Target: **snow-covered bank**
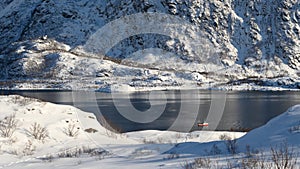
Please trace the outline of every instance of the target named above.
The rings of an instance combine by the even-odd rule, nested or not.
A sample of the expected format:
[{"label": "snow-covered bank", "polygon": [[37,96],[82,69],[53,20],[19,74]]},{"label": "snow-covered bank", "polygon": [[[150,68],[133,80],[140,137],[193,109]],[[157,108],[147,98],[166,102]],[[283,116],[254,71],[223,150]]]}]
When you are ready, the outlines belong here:
[{"label": "snow-covered bank", "polygon": [[[220,135],[225,132],[207,132],[201,131],[190,133],[181,133],[165,131],[148,131],[134,132],[123,134],[116,134],[107,130],[100,125],[92,113],[83,112],[71,106],[58,105],[15,95],[10,96],[0,96],[0,103],[1,110],[0,119],[2,120],[14,114],[17,125],[16,130],[10,137],[0,137],[0,157],[1,159],[0,166],[5,167],[12,167],[26,164],[30,162],[35,163],[37,161],[42,162],[38,165],[44,165],[43,160],[37,160],[47,158],[51,156],[55,162],[60,162],[65,161],[61,159],[56,159],[60,153],[70,149],[70,152],[77,149],[105,150],[112,154],[106,156],[115,158],[121,156],[128,157],[135,159],[134,155],[143,156],[143,151],[139,151],[145,149],[145,153],[153,156],[157,155],[163,158],[163,152],[173,147],[175,143],[191,141],[204,142],[218,140]],[[48,132],[48,136],[41,140],[34,139],[31,132],[32,126],[37,122],[41,127],[45,127]],[[71,132],[78,133],[71,136],[66,133],[74,124],[75,129]],[[229,135],[241,137],[244,133],[232,133],[228,132]],[[30,150],[25,149],[30,144]],[[114,166],[115,161],[110,164]],[[135,153],[142,153],[140,155]],[[134,160],[131,162],[134,164]]]},{"label": "snow-covered bank", "polygon": [[[251,155],[256,156],[254,150],[260,151],[264,150],[266,154],[270,154],[270,146],[275,146],[284,143],[290,147],[294,147],[294,152],[299,153],[300,149],[299,143],[300,137],[299,133],[300,106],[298,105],[291,108],[286,112],[270,121],[264,126],[253,130],[248,133],[230,132],[198,131],[187,133],[182,133],[170,131],[142,131],[119,134],[108,131],[99,124],[92,113],[87,113],[70,106],[60,105],[44,102],[35,99],[20,97],[22,96],[0,96],[0,103],[1,111],[0,118],[2,122],[9,117],[14,116],[17,124],[15,132],[9,137],[0,136],[0,168],[64,168],[68,167],[77,168],[121,168],[125,166],[128,168],[182,168],[186,165],[191,164],[194,159],[200,158],[209,159],[211,168],[223,168],[231,164],[236,168],[240,167],[242,160],[250,158],[245,155],[247,145],[251,146]],[[48,132],[46,137],[40,140],[34,138],[32,134],[32,127],[35,122],[46,128]],[[236,156],[231,156],[227,149],[228,137],[237,139],[236,143],[237,147]],[[266,156],[266,163],[272,163],[270,158]]]},{"label": "snow-covered bank", "polygon": [[[296,105],[287,110],[286,112],[272,119],[266,124],[258,128],[254,129],[240,138],[236,142],[238,148],[239,146],[239,151],[244,152],[246,151],[246,147],[249,146],[257,150],[266,150],[272,147],[278,146],[282,144],[286,144],[287,145],[296,148],[298,152],[300,149],[300,105]],[[214,144],[224,148],[225,144],[221,142],[210,142],[206,144],[199,143],[187,144],[183,143],[177,147],[170,151],[176,151],[176,150],[180,152],[184,151],[186,152],[204,155],[207,153],[204,149],[206,147],[207,149]]]},{"label": "snow-covered bank", "polygon": [[265,125],[254,130],[250,132],[246,135],[238,140],[238,144],[242,146],[240,147],[244,147],[247,145],[258,148],[266,148],[270,146],[271,145],[278,145],[282,143],[285,143],[291,146],[295,147],[300,148],[300,105],[296,105],[288,109],[285,113],[278,116],[272,119]]}]

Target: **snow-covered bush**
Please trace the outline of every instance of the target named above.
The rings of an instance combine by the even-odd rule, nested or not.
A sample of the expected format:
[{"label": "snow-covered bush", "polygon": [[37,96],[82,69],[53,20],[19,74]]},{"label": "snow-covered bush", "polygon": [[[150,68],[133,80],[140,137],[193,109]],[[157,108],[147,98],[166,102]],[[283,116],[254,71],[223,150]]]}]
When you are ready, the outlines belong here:
[{"label": "snow-covered bush", "polygon": [[67,128],[64,128],[64,132],[67,136],[74,137],[78,136],[79,134],[80,129],[79,131],[80,128],[78,127],[75,126],[77,125],[73,124],[70,123]]},{"label": "snow-covered bush", "polygon": [[211,160],[208,158],[197,158],[193,160],[195,161],[194,162],[197,168],[211,168]]},{"label": "snow-covered bush", "polygon": [[11,137],[17,128],[18,122],[18,121],[15,116],[15,114],[10,115],[3,118],[5,119],[0,120],[0,135],[3,137]]},{"label": "snow-covered bush", "polygon": [[33,98],[25,97],[24,97],[17,95],[16,95],[11,98],[13,99],[11,99],[14,104],[17,104],[21,106],[28,105],[28,104],[33,102],[34,101],[39,101]]},{"label": "snow-covered bush", "polygon": [[297,160],[298,156],[297,155],[292,148],[291,148],[285,143],[286,144],[282,144],[278,147],[271,147],[271,152],[272,158],[271,158],[274,164],[274,167],[278,169],[292,169],[296,167],[297,165]]},{"label": "snow-covered bush", "polygon": [[168,154],[167,157],[164,158],[164,160],[167,160],[176,159],[180,157],[180,155],[176,153],[170,153],[172,154]]},{"label": "snow-covered bush", "polygon": [[35,138],[34,139],[40,140],[42,141],[49,136],[48,131],[46,127],[43,127],[39,124],[35,122],[29,129],[29,131],[28,131],[31,136]]},{"label": "snow-covered bush", "polygon": [[211,159],[207,158],[195,158],[193,162],[189,162],[187,161],[181,165],[183,169],[196,169],[200,168],[207,169],[213,168],[212,167]]},{"label": "snow-covered bush", "polygon": [[240,165],[242,166],[239,166],[243,169],[247,169],[258,168],[262,167],[258,164],[262,164],[264,163],[259,163],[259,158],[243,158]]},{"label": "snow-covered bush", "polygon": [[96,149],[91,148],[84,146],[80,147],[77,147],[69,149],[65,149],[58,153],[57,156],[59,158],[71,158],[80,157],[82,155],[88,155],[93,157],[97,157],[98,161],[99,159],[103,159],[106,156],[110,154],[108,151],[101,149],[96,148]]},{"label": "snow-covered bush", "polygon": [[35,150],[36,150],[36,148],[33,144],[32,141],[28,140],[28,142],[26,143],[22,152],[24,156],[33,155]]}]

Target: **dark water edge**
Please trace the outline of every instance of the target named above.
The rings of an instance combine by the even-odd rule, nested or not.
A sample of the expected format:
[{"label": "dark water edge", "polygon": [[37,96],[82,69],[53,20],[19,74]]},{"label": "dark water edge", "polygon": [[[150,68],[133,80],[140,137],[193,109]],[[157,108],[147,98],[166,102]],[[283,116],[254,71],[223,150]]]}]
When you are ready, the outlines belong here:
[{"label": "dark water edge", "polygon": [[[290,107],[297,104],[300,104],[300,92],[290,91],[226,91],[226,102],[222,118],[216,130],[224,130],[228,131],[232,130],[237,131],[247,131],[263,125],[276,116],[277,116],[284,112]],[[192,106],[199,103],[200,107],[196,119],[191,119],[183,121],[183,123],[194,123],[194,127],[190,131],[203,129],[196,126],[197,123],[205,121],[211,105],[211,91],[207,90],[198,90],[200,96],[199,100],[186,97],[183,100],[180,96],[184,93],[176,89],[170,91],[164,91],[168,100],[166,109],[158,119],[152,122],[143,124],[130,121],[122,116],[115,107],[115,103],[110,93],[104,93],[96,92],[97,105],[93,104],[86,99],[82,100],[79,107],[83,110],[89,112],[93,112],[100,120],[100,116],[103,116],[110,125],[119,131],[123,132],[143,130],[168,130],[170,126],[174,123],[179,113],[181,105],[188,103]],[[41,100],[59,104],[73,105],[73,91],[63,90],[0,90],[0,95],[10,95],[14,94],[36,98]],[[151,107],[149,100],[149,92],[135,92],[130,94],[130,101],[132,105],[124,105],[124,109],[131,106],[140,111],[145,111]],[[95,112],[95,108],[97,108],[102,112],[99,116],[99,112]],[[80,91],[84,94],[87,92]],[[120,95],[120,99],[124,96]]]}]

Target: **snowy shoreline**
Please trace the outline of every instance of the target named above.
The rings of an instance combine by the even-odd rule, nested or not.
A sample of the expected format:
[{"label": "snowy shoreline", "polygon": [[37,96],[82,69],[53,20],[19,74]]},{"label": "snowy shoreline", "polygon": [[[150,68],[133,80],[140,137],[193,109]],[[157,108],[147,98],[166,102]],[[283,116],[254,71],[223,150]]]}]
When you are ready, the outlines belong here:
[{"label": "snowy shoreline", "polygon": [[[264,163],[272,165],[272,159],[267,155],[271,153],[270,146],[276,146],[286,143],[289,149],[296,153],[300,152],[300,146],[298,142],[300,135],[299,129],[300,105],[294,106],[281,115],[271,120],[265,125],[247,133],[239,132],[211,131],[196,131],[189,133],[183,133],[171,131],[158,131],[152,130],[132,132],[120,134],[112,132],[101,126],[92,113],[84,112],[74,107],[65,105],[60,105],[15,95],[8,96],[0,96],[0,103],[1,111],[0,118],[2,122],[13,114],[17,123],[16,129],[10,137],[0,136],[0,168],[38,168],[42,167],[47,168],[64,168],[68,167],[83,168],[96,168],[100,166],[103,168],[113,168],[125,166],[132,168],[183,168],[183,165],[195,165],[194,159],[208,159],[211,161],[210,165],[227,166],[229,161],[237,168],[244,163],[242,161],[252,157],[247,157],[247,146],[254,150],[248,153],[253,157],[260,157],[260,153],[256,154],[256,151],[263,152],[266,154]],[[31,128],[35,122],[46,128],[48,132],[46,137],[40,140],[33,137]],[[237,146],[235,151],[236,155],[229,155],[233,153],[227,150],[228,142]],[[73,125],[75,126],[73,136],[65,131]],[[229,138],[237,141],[225,141]],[[298,161],[295,166],[300,166]],[[212,166],[208,168],[219,168]]]},{"label": "snowy shoreline", "polygon": [[[190,90],[211,91],[296,91],[294,92],[300,91],[300,89],[292,88],[278,87],[266,86],[244,85],[227,86],[211,87],[202,87],[196,86],[180,87],[176,86],[160,87],[133,87],[125,85],[118,85],[121,87],[115,88],[114,87],[114,92],[119,92],[123,93],[132,92],[147,92],[152,91],[183,90]],[[59,91],[57,92],[64,91],[83,91],[111,93],[111,89],[110,85],[105,87],[96,89],[88,88],[80,88],[72,89],[69,87],[54,88],[38,87],[28,87],[12,88],[4,87],[0,88],[0,91]]]}]

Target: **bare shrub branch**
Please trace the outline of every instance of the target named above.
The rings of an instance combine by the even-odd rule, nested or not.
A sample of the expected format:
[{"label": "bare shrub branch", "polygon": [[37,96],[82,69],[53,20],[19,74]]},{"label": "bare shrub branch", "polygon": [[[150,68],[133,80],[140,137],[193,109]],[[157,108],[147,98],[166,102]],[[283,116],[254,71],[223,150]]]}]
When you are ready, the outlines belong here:
[{"label": "bare shrub branch", "polygon": [[40,140],[42,141],[49,136],[48,131],[46,127],[43,127],[39,124],[35,122],[29,129],[29,133],[33,138],[34,136],[34,139]]},{"label": "bare shrub branch", "polygon": [[79,135],[79,130],[80,132],[79,128],[80,129],[78,126],[77,128],[75,124],[69,124],[67,128],[64,129],[64,133],[68,136],[73,137],[75,137]]},{"label": "bare shrub branch", "polygon": [[0,120],[0,135],[3,137],[11,137],[17,128],[18,122],[18,120],[16,120],[15,114],[11,114],[13,115],[6,116],[4,119]]},{"label": "bare shrub branch", "polygon": [[271,150],[272,160],[274,163],[276,168],[279,169],[291,169],[295,168],[297,161],[297,156],[293,149],[288,147],[287,143],[286,143],[279,145],[279,149],[278,147],[271,147]]},{"label": "bare shrub branch", "polygon": [[24,149],[23,150],[23,155],[25,156],[29,155],[33,155],[35,150],[36,150],[36,148],[30,140],[28,140],[28,141],[25,145]]}]

